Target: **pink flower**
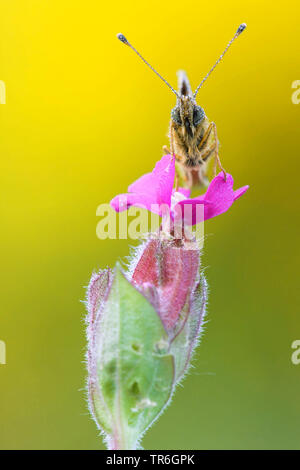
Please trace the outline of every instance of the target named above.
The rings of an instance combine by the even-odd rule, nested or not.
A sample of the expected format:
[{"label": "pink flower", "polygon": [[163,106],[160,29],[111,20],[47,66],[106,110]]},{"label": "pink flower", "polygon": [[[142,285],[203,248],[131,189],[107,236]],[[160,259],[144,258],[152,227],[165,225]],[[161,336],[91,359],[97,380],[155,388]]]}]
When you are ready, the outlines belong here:
[{"label": "pink flower", "polygon": [[[244,194],[250,186],[244,186],[234,191],[233,188],[233,177],[228,173],[225,180],[223,172],[219,173],[211,182],[205,194],[194,198],[189,198],[190,191],[184,188],[179,188],[176,192],[173,188],[175,173],[175,160],[173,156],[169,155],[165,155],[156,165],[152,172],[144,175],[128,187],[129,193],[119,195],[112,199],[111,206],[118,212],[126,210],[131,206],[141,207],[160,215],[164,215],[166,208],[168,208],[172,219],[177,221],[182,219],[189,225],[194,225],[200,221],[209,219],[225,212],[230,208],[234,201]],[[197,210],[201,206],[203,210],[200,220]]]}]

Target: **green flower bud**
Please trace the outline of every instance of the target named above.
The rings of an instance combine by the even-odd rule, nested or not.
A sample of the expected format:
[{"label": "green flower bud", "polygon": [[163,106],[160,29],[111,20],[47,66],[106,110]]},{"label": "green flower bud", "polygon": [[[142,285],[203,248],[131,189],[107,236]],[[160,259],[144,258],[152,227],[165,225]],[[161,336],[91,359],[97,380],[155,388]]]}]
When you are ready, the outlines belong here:
[{"label": "green flower bud", "polygon": [[[89,346],[88,351],[88,393],[90,410],[99,428],[104,432],[108,446],[112,449],[136,449],[141,436],[159,415],[167,404],[173,389],[175,373],[174,368],[174,357],[168,353],[169,345],[168,335],[160,318],[151,304],[124,276],[118,266],[113,273],[103,272],[93,277],[89,286],[87,303],[89,312],[88,333]],[[95,305],[98,310],[91,324],[91,314],[95,309]],[[107,289],[102,289],[104,283]],[[95,295],[97,288],[99,296]]]}]

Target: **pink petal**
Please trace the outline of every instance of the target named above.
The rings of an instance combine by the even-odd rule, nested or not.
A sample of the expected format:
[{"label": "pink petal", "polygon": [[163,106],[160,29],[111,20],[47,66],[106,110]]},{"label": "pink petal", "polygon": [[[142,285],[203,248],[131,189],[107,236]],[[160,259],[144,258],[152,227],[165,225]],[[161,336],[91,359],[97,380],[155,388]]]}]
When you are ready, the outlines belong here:
[{"label": "pink petal", "polygon": [[147,194],[151,198],[153,204],[166,204],[170,205],[172,189],[175,175],[175,160],[173,156],[169,155],[164,155],[161,160],[156,163],[154,170],[150,173],[144,175],[128,187],[128,191],[134,193],[140,193]]},{"label": "pink petal", "polygon": [[148,173],[142,176],[128,187],[128,192],[130,193],[134,193],[147,194],[152,197],[153,201],[156,202],[157,194],[156,196],[157,190],[157,184],[155,175],[152,174],[154,173]]},{"label": "pink petal", "polygon": [[117,212],[121,212],[126,210],[132,206],[143,208],[156,213],[160,214],[159,206],[155,206],[153,202],[153,198],[148,194],[129,193],[127,194],[123,194],[116,196],[111,200],[110,204],[113,209]]},{"label": "pink petal", "polygon": [[190,189],[180,187],[180,188],[177,189],[177,191],[174,189],[173,188],[172,194],[175,194],[173,193],[178,192],[182,194],[187,198],[189,198],[191,192]]},{"label": "pink petal", "polygon": [[112,199],[110,205],[118,212],[126,210],[131,206],[141,207],[158,214],[161,215],[161,208],[158,206],[165,204],[170,207],[171,203],[171,197],[175,174],[175,160],[173,156],[169,155],[165,155],[156,165],[152,173],[145,174],[129,186],[128,189],[129,193],[119,195]]},{"label": "pink petal", "polygon": [[186,225],[194,225],[204,221],[205,219],[205,206],[210,204],[210,202],[206,200],[200,196],[199,198],[189,199],[184,200],[179,202],[174,208],[174,218],[175,222],[180,219],[182,219]]},{"label": "pink petal", "polygon": [[175,167],[175,160],[173,156],[169,154],[165,155],[156,163],[156,164],[153,170],[153,173],[157,176],[158,176],[170,167],[170,165]]},{"label": "pink petal", "polygon": [[161,160],[157,163],[153,172],[158,179],[159,184],[158,185],[158,204],[166,204],[170,206],[171,202],[171,198],[172,190],[174,182],[175,174],[175,158],[170,155],[164,155]]},{"label": "pink petal", "polygon": [[240,197],[249,189],[249,185],[245,185],[247,186],[244,186],[240,188],[239,189],[234,191],[234,200],[238,199]]},{"label": "pink petal", "polygon": [[[229,174],[226,175],[226,182],[225,180],[223,172],[220,172],[211,182],[205,194],[193,199],[181,201],[175,206],[174,211],[175,213],[177,205],[184,206],[192,203],[192,225],[199,222],[199,214],[197,219],[197,208],[199,204],[204,204],[204,221],[226,212],[230,208],[234,201],[247,191],[248,187],[247,185],[233,192],[233,177]],[[183,213],[186,223],[189,224],[190,219],[186,221],[185,212]],[[184,208],[182,208],[183,212]]]},{"label": "pink petal", "polygon": [[205,207],[204,216],[204,220],[206,220],[221,214],[225,212],[230,208],[234,201],[233,182],[233,177],[229,174],[226,175],[226,182],[225,180],[223,172],[221,172],[212,180],[204,197],[205,200],[209,200],[210,204]]},{"label": "pink petal", "polygon": [[204,198],[211,201],[215,206],[219,205],[222,207],[227,204],[232,203],[233,197],[233,177],[229,174],[226,175],[226,182],[225,180],[223,172],[221,172],[212,180],[204,196]]}]

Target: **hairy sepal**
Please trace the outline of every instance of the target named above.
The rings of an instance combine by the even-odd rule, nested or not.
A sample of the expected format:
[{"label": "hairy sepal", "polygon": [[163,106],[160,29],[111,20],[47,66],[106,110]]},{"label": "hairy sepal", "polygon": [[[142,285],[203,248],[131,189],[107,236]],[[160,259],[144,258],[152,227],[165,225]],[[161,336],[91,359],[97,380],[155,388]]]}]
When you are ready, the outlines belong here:
[{"label": "hairy sepal", "polygon": [[118,449],[135,449],[141,436],[162,411],[168,402],[173,391],[175,376],[174,357],[168,353],[169,345],[168,335],[158,314],[145,296],[134,287],[117,267],[114,273],[112,281],[108,285],[108,292],[92,327],[91,342],[89,346],[90,359],[88,391],[91,411],[100,429],[104,431],[111,448]]}]

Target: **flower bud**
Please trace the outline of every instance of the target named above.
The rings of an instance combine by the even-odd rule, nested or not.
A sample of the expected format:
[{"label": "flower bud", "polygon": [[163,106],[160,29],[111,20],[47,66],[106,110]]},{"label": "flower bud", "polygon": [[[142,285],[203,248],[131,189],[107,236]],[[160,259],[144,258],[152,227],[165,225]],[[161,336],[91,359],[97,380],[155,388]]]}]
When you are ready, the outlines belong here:
[{"label": "flower bud", "polygon": [[181,315],[184,307],[191,295],[199,279],[200,257],[200,251],[196,242],[190,242],[172,239],[168,240],[153,239],[149,239],[142,247],[137,250],[137,255],[133,258],[130,269],[132,283],[139,287],[146,283],[152,286],[156,289],[158,299],[155,305],[165,327],[171,336],[176,332],[182,320]]},{"label": "flower bud", "polygon": [[168,336],[160,318],[151,304],[125,277],[117,266],[113,274],[106,272],[93,276],[88,290],[88,373],[88,394],[90,410],[99,428],[104,432],[108,445],[112,449],[135,449],[141,436],[162,411],[169,400],[172,393],[175,374],[173,356],[168,352],[169,348]]},{"label": "flower bud", "polygon": [[169,351],[175,358],[175,383],[182,378],[189,365],[190,358],[200,332],[205,311],[207,296],[207,288],[206,281],[200,270],[200,251],[196,241],[155,239],[148,239],[142,246],[137,249],[129,268],[130,280],[148,299],[160,317],[166,329],[169,339]]},{"label": "flower bud", "polygon": [[177,382],[181,379],[188,367],[191,355],[198,338],[205,310],[206,296],[206,283],[204,277],[199,273],[200,253],[196,243],[174,240],[149,239],[139,247],[125,276],[117,265],[113,273],[108,269],[92,276],[87,292],[88,380],[88,394],[90,410],[99,428],[104,432],[108,446],[112,449],[135,449],[142,435],[163,410],[169,401]]}]

